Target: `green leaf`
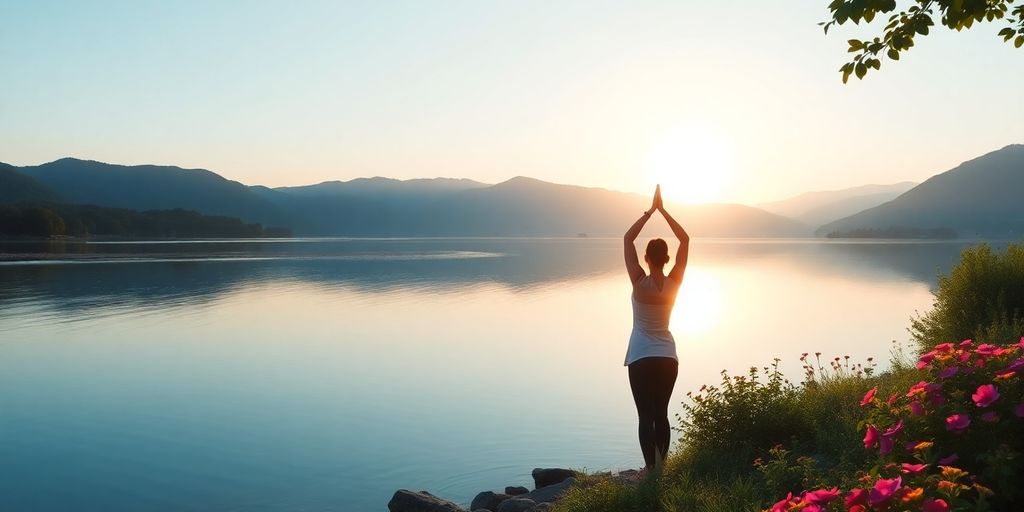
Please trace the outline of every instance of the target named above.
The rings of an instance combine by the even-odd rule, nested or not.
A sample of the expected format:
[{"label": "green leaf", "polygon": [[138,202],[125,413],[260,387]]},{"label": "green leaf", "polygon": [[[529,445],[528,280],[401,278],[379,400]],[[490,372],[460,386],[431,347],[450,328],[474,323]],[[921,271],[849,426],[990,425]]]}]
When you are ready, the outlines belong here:
[{"label": "green leaf", "polygon": [[895,49],[891,48],[890,48],[887,53],[888,57],[892,60],[899,60],[899,51]]},{"label": "green leaf", "polygon": [[855,73],[858,79],[862,79],[865,75],[867,71],[867,68],[864,63],[858,63],[855,67]]},{"label": "green leaf", "polygon": [[1024,46],[1024,35],[1020,35],[1015,39],[1014,44],[1015,48],[1020,48],[1023,44]]}]

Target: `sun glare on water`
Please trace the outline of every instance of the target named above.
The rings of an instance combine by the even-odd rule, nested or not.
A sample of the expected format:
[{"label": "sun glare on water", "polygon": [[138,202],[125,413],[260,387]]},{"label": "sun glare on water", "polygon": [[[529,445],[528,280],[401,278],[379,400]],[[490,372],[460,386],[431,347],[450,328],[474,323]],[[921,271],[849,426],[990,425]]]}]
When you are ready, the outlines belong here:
[{"label": "sun glare on water", "polygon": [[710,129],[680,129],[668,133],[654,143],[649,151],[646,169],[646,178],[650,187],[660,183],[665,200],[687,203],[707,203],[721,201],[736,169],[736,151],[729,137]]}]

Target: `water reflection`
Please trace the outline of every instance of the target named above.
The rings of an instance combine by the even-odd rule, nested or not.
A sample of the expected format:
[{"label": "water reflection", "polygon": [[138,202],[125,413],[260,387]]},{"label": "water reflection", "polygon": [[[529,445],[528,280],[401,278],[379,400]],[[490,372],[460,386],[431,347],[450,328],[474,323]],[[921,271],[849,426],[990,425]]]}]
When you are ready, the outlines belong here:
[{"label": "water reflection", "polygon": [[[491,282],[522,291],[619,271],[619,240],[511,240],[498,239],[310,240],[294,241],[258,241],[187,243],[123,243],[3,244],[0,249],[25,257],[36,256],[31,265],[20,262],[0,264],[0,317],[19,313],[24,306],[42,304],[61,314],[84,314],[101,309],[174,307],[183,304],[200,304],[256,283],[302,281],[328,289],[343,287],[374,293],[397,289],[427,289],[443,293]],[[720,287],[712,274],[698,269],[740,265],[756,261],[779,268],[790,266],[805,274],[840,275],[863,280],[905,279],[935,285],[937,273],[949,270],[965,243],[832,243],[793,241],[698,240],[693,247],[693,267],[681,297],[689,310],[714,308]],[[692,320],[683,323],[684,328],[702,330]],[[706,322],[713,310],[699,316]],[[53,259],[73,255],[71,259]]]}]

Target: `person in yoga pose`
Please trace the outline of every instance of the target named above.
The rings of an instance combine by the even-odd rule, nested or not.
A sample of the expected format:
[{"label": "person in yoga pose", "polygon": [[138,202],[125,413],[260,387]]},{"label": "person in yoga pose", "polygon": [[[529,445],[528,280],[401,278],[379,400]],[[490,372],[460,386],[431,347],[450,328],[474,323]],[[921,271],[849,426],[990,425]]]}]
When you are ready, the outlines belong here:
[{"label": "person in yoga pose", "polygon": [[[624,236],[624,253],[626,269],[632,284],[632,297],[633,323],[624,364],[628,367],[629,381],[639,420],[638,434],[646,471],[659,466],[667,454],[670,442],[670,426],[668,418],[668,406],[678,372],[678,360],[674,339],[669,329],[669,321],[688,259],[689,237],[685,230],[664,208],[659,185],[656,189],[652,205],[629,229]],[[650,240],[645,251],[644,259],[649,269],[648,275],[640,264],[634,243],[645,224],[656,211],[661,213],[679,242],[675,263],[666,275],[665,268],[669,261],[668,245],[665,240],[658,238]]]}]

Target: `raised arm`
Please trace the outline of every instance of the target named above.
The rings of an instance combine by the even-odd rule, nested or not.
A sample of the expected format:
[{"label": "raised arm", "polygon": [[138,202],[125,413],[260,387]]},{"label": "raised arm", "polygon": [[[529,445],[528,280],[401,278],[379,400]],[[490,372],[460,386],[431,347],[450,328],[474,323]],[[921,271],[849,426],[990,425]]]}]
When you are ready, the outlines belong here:
[{"label": "raised arm", "polygon": [[678,283],[682,279],[688,260],[689,236],[680,224],[666,211],[662,205],[659,209],[676,237],[679,241],[679,246],[675,260],[675,264],[669,274],[669,276]]},{"label": "raised arm", "polygon": [[638,256],[634,242],[655,209],[652,205],[652,208],[644,212],[642,216],[631,226],[624,236],[624,254],[626,270],[630,278],[631,282],[635,282],[646,275],[638,260]]}]

